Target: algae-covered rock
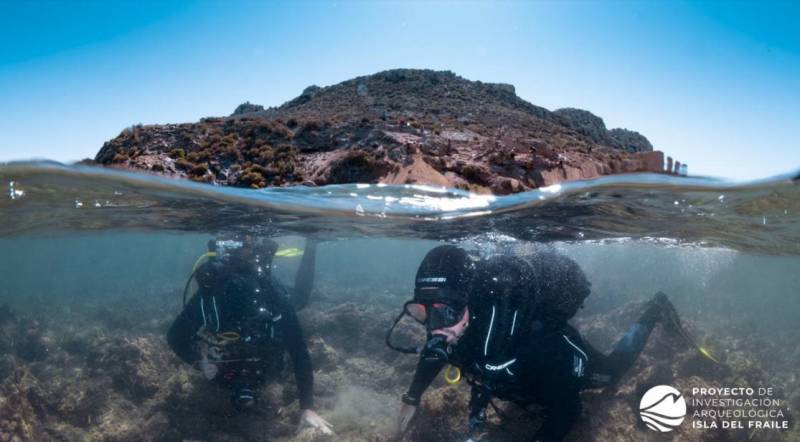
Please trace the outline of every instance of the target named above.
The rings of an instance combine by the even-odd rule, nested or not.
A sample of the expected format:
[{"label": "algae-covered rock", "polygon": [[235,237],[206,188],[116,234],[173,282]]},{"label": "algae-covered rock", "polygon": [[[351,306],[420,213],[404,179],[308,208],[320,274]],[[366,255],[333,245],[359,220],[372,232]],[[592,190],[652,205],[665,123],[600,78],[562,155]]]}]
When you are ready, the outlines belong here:
[{"label": "algae-covered rock", "polygon": [[31,374],[30,370],[18,367],[0,387],[0,441],[18,441],[41,440],[43,436],[43,427],[47,413],[53,406],[49,403],[50,399],[38,379]]},{"label": "algae-covered rock", "polygon": [[553,112],[518,98],[513,85],[466,80],[448,71],[396,69],[348,80],[328,87],[309,87],[298,97],[278,107],[267,108],[249,103],[241,104],[230,117],[205,118],[195,123],[131,126],[104,144],[95,157],[95,163],[139,170],[216,184],[255,188],[300,184],[320,185],[365,182],[393,184],[415,183],[503,194],[523,191],[567,180],[595,178],[605,174],[648,171],[663,172],[663,163],[646,159],[652,147],[644,136],[628,130],[607,131],[601,118],[581,109],[563,109]]},{"label": "algae-covered rock", "polygon": [[88,357],[90,366],[99,374],[109,376],[113,381],[115,386],[122,394],[135,401],[141,401],[153,396],[163,383],[167,371],[169,354],[162,342],[154,337],[141,336],[132,338],[120,337],[101,340]]}]

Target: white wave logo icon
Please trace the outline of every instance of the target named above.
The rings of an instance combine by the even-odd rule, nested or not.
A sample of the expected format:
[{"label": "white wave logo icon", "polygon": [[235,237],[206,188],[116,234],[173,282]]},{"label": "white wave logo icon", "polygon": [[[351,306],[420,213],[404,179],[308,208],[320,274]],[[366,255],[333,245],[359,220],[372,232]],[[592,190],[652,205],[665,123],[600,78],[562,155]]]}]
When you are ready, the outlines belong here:
[{"label": "white wave logo icon", "polygon": [[686,403],[684,398],[680,392],[671,386],[665,385],[659,385],[648,390],[643,396],[640,402],[640,415],[647,427],[655,431],[662,432],[667,432],[671,431],[682,423],[686,415]]}]

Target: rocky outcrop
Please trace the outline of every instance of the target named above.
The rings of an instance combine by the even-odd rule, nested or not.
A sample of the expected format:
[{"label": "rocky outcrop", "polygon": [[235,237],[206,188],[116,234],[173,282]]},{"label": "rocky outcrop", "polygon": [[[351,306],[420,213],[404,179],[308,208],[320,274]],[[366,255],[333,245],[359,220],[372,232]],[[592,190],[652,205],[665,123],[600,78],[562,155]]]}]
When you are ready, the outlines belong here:
[{"label": "rocky outcrop", "polygon": [[653,150],[653,146],[646,137],[637,132],[619,128],[608,131],[610,137],[621,149],[631,152],[647,152]]},{"label": "rocky outcrop", "polygon": [[263,111],[264,107],[260,105],[252,104],[248,101],[239,105],[234,111],[232,115],[233,116]]},{"label": "rocky outcrop", "polygon": [[148,171],[210,183],[255,188],[296,184],[317,185],[352,182],[414,183],[443,185],[480,192],[513,193],[572,179],[588,179],[610,174],[636,172],[661,172],[664,165],[653,160],[652,147],[642,135],[621,129],[606,130],[603,120],[586,111],[568,108],[552,112],[518,98],[512,85],[469,81],[449,72],[397,69],[357,78],[327,87],[310,86],[298,97],[278,107],[268,108],[244,102],[229,117],[207,118],[195,123],[129,127],[102,147],[94,160],[100,164]]},{"label": "rocky outcrop", "polygon": [[565,108],[554,111],[555,114],[565,119],[566,125],[587,136],[596,143],[609,146],[614,145],[614,141],[610,137],[603,120],[599,117],[586,110],[571,108]]},{"label": "rocky outcrop", "polygon": [[603,145],[614,147],[627,152],[648,152],[653,151],[653,147],[647,138],[637,132],[619,128],[607,130],[604,121],[599,117],[586,110],[571,108],[564,108],[554,111],[555,114],[563,118],[568,126],[589,137],[596,143]]}]

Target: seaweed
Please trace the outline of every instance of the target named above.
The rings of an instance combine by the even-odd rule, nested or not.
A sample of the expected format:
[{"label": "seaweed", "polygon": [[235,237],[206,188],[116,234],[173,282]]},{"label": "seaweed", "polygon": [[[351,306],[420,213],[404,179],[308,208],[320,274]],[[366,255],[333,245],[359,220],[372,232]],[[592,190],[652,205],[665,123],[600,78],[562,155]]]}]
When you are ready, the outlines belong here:
[{"label": "seaweed", "polygon": [[384,160],[380,159],[373,153],[369,151],[361,149],[356,149],[347,152],[345,156],[332,164],[328,176],[328,183],[333,184],[350,183],[354,182],[369,183],[377,181],[382,175],[392,168],[390,164]]}]

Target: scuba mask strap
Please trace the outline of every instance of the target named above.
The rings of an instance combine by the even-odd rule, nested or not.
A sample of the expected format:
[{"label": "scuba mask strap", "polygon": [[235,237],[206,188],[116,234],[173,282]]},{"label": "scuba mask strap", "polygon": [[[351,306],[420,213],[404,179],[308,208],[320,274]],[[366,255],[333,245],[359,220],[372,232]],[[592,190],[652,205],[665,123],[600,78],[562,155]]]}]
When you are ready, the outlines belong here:
[{"label": "scuba mask strap", "polygon": [[388,331],[385,338],[386,345],[391,349],[405,354],[418,354],[422,350],[422,346],[415,347],[411,347],[395,346],[391,341],[391,337],[393,332],[397,325],[407,313],[404,305],[403,311],[398,315],[393,324]]}]

